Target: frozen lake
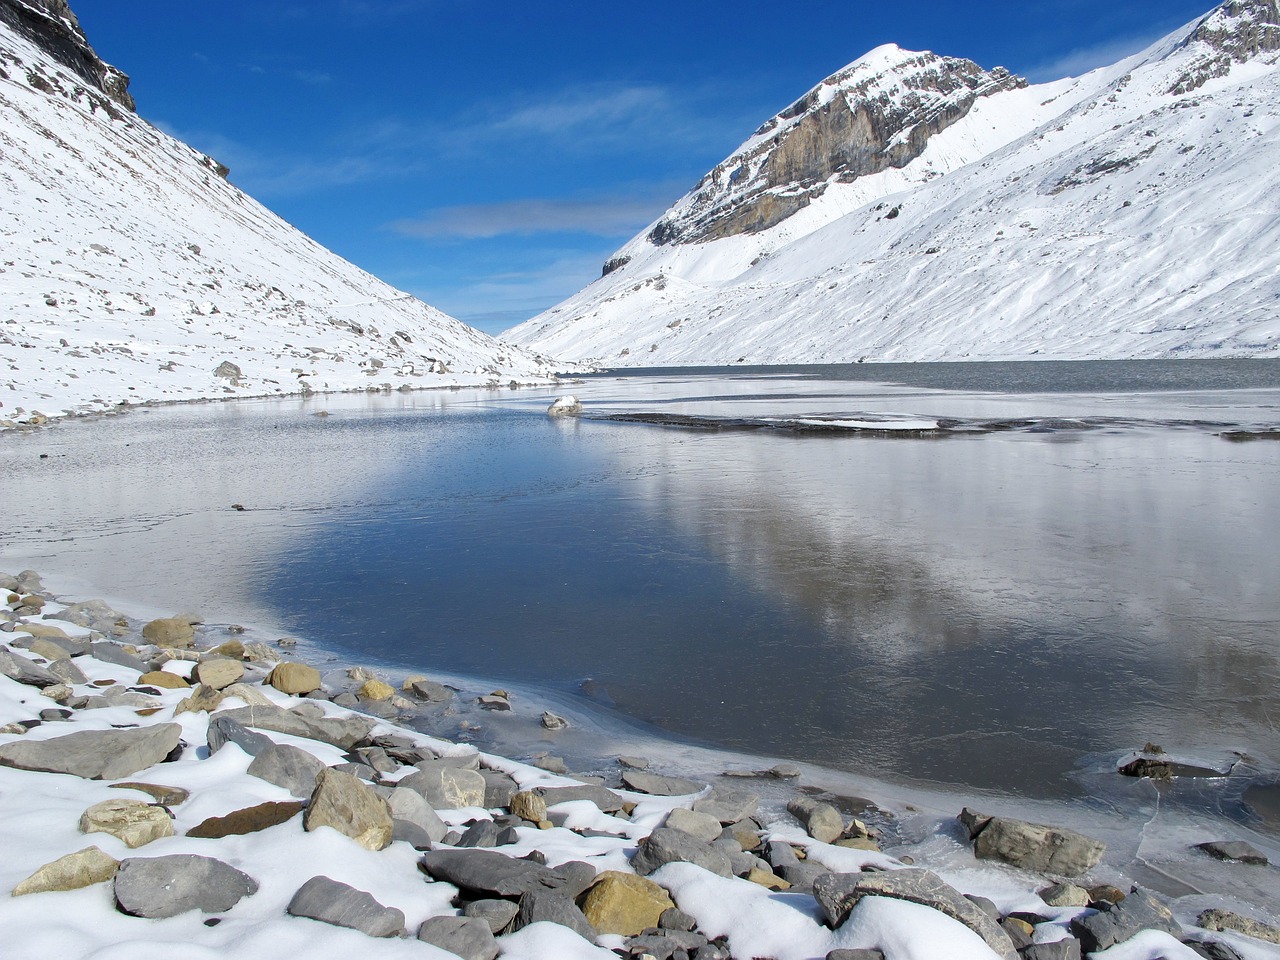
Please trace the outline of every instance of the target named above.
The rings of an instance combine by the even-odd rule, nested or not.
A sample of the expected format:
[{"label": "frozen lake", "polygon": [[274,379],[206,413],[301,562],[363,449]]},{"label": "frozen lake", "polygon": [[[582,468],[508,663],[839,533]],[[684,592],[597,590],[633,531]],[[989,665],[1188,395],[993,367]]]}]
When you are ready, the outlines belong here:
[{"label": "frozen lake", "polygon": [[[0,438],[0,569],[34,566],[55,586],[139,600],[162,613],[196,609],[212,620],[251,620],[315,640],[343,661],[442,671],[554,696],[675,739],[819,764],[895,782],[918,782],[1042,800],[1086,796],[1122,753],[1152,740],[1175,752],[1257,773],[1249,783],[1276,782],[1280,753],[1280,440],[1280,362],[1183,362],[873,366],[604,375],[555,389],[350,396],[161,408]],[[547,403],[570,391],[584,401],[584,418],[550,419]],[[1255,792],[1259,812],[1275,794]]]}]

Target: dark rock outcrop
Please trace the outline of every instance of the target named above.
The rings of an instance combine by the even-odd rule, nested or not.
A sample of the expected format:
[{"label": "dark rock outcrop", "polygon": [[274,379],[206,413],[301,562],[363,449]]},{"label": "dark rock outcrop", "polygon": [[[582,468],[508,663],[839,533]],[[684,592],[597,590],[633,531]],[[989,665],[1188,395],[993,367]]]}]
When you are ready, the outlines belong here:
[{"label": "dark rock outcrop", "polygon": [[116,104],[130,111],[135,111],[135,103],[128,91],[129,79],[127,75],[99,58],[86,37],[76,16],[65,0],[0,0],[0,19],[22,36],[34,43],[60,64],[86,81]]}]

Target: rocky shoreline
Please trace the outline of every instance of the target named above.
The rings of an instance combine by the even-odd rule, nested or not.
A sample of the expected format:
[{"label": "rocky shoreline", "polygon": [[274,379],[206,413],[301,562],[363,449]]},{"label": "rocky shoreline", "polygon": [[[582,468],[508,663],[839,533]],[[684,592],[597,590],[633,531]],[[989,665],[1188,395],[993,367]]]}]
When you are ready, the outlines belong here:
[{"label": "rocky shoreline", "polygon": [[[27,571],[0,581],[0,799],[8,811],[0,826],[6,855],[0,878],[13,895],[0,908],[8,956],[91,956],[114,944],[179,944],[223,957],[256,957],[301,943],[316,956],[361,949],[373,957],[562,958],[925,960],[942,957],[1059,960],[1084,957],[1244,960],[1280,956],[1280,930],[1259,911],[1209,909],[1182,923],[1156,893],[1096,876],[1105,844],[1075,831],[966,809],[935,828],[940,841],[970,845],[969,867],[919,863],[921,846],[901,844],[892,811],[865,800],[824,796],[800,783],[801,770],[785,765],[694,779],[626,755],[600,762],[612,774],[574,777],[556,755],[520,762],[402,725],[414,716],[449,716],[465,732],[475,711],[506,714],[513,698],[499,689],[463,704],[459,690],[421,675],[397,685],[362,667],[334,676],[293,658],[293,640],[255,641],[240,627],[212,627],[184,614],[140,623],[98,600],[65,603]],[[1250,870],[1274,870],[1258,850],[1229,839],[1204,851]],[[538,719],[543,730],[562,729],[568,721],[548,711]]]}]

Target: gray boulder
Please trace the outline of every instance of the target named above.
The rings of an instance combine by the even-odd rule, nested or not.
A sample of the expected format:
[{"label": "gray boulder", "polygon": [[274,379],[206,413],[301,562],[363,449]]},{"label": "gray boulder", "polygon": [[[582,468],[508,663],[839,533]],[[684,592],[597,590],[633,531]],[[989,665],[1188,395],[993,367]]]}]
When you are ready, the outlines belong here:
[{"label": "gray boulder", "polygon": [[137,670],[140,674],[148,672],[150,668],[146,662],[124,650],[119,644],[108,642],[96,642],[91,644],[89,656],[100,661]]},{"label": "gray boulder", "polygon": [[735,823],[752,816],[758,811],[759,795],[749,792],[729,789],[722,787],[713,787],[708,795],[694,802],[692,810],[713,816],[725,825]]},{"label": "gray boulder", "polygon": [[632,790],[647,794],[659,796],[682,796],[701,792],[706,784],[683,778],[663,776],[632,769],[624,769],[621,775],[622,783]]},{"label": "gray boulder", "polygon": [[518,912],[518,905],[510,900],[500,899],[480,899],[468,903],[463,909],[464,917],[481,919],[495,936],[505,930]]},{"label": "gray boulder", "polygon": [[247,771],[251,775],[284,788],[297,797],[309,797],[314,791],[318,774],[326,768],[325,764],[311,753],[292,745],[272,744],[256,754]]},{"label": "gray boulder", "polygon": [[244,726],[256,729],[273,731],[326,742],[347,750],[366,739],[373,728],[374,720],[354,715],[331,717],[320,715],[306,715],[302,705],[290,711],[277,706],[250,705],[245,707],[221,711],[219,715],[235,720]]},{"label": "gray boulder", "polygon": [[263,734],[250,730],[232,718],[220,714],[214,716],[209,723],[206,737],[210,754],[216,753],[228,742],[233,743],[250,756],[256,757],[265,750],[275,745],[273,741]]},{"label": "gray boulder", "polygon": [[316,876],[307,881],[294,895],[286,909],[290,916],[312,919],[336,926],[358,930],[372,937],[398,937],[404,932],[405,918],[401,910],[382,905],[370,894],[324,876]]},{"label": "gray boulder", "polygon": [[671,862],[685,862],[692,863],[720,876],[729,877],[733,875],[729,857],[721,851],[681,831],[668,828],[658,828],[640,842],[631,863],[634,870],[642,876],[647,876],[665,864]]},{"label": "gray boulder", "polygon": [[499,946],[489,925],[483,918],[441,916],[430,918],[422,923],[417,934],[417,939],[452,953],[466,960],[495,960],[499,953]]},{"label": "gray boulder", "polygon": [[427,679],[419,679],[409,682],[409,692],[420,699],[430,703],[442,703],[450,701],[454,696],[454,691],[443,685]]},{"label": "gray boulder", "polygon": [[254,879],[227,864],[212,858],[186,854],[150,858],[130,858],[121,862],[114,879],[114,894],[118,908],[128,915],[153,919],[171,917],[194,909],[210,914],[229,910],[244,897],[256,892],[259,886]]},{"label": "gray boulder", "polygon": [[419,828],[432,843],[439,843],[448,832],[448,826],[444,823],[430,804],[421,794],[407,788],[395,787],[385,796],[393,819],[398,823],[407,823]]},{"label": "gray boulder", "polygon": [[87,683],[87,677],[71,659],[63,657],[52,661],[47,667],[48,671],[61,679],[64,683],[72,685]]},{"label": "gray boulder", "polygon": [[63,679],[26,657],[12,652],[0,645],[0,673],[20,683],[40,688],[47,688],[63,683]]},{"label": "gray boulder", "polygon": [[1174,919],[1171,912],[1146,891],[1136,888],[1121,901],[1099,912],[1072,920],[1071,931],[1081,942],[1084,952],[1089,953],[1102,951],[1147,929],[1159,930],[1181,939],[1181,927]]},{"label": "gray boulder", "polygon": [[99,598],[70,604],[61,611],[44,615],[44,619],[59,620],[106,634],[110,633],[127,619]]},{"label": "gray boulder", "polygon": [[902,900],[930,907],[960,922],[975,932],[999,955],[1007,960],[1017,960],[1017,954],[1009,937],[991,917],[931,871],[919,867],[873,873],[830,874],[817,878],[813,884],[813,892],[830,926],[836,929],[844,922],[855,905],[866,896],[879,896]]},{"label": "gray boulder", "polygon": [[980,859],[995,859],[1029,871],[1074,877],[1085,873],[1099,862],[1106,848],[1104,843],[1073,831],[1004,817],[990,817],[965,808],[960,817],[974,841],[974,853]]},{"label": "gray boulder", "polygon": [[718,819],[707,814],[695,812],[678,806],[670,811],[663,824],[667,828],[682,831],[702,841],[709,843],[720,837],[723,829]]},{"label": "gray boulder", "polygon": [[1242,841],[1212,841],[1198,844],[1197,848],[1218,859],[1230,861],[1236,861],[1248,864],[1266,866],[1269,862],[1265,854],[1246,842]]},{"label": "gray boulder", "polygon": [[62,773],[89,779],[118,779],[127,777],[162,761],[178,747],[182,730],[180,724],[168,723],[133,729],[81,731],[41,741],[18,741],[0,746],[0,765],[41,772]]},{"label": "gray boulder", "polygon": [[479,771],[484,779],[486,785],[483,805],[486,809],[505,808],[510,806],[513,798],[520,788],[514,779],[510,775],[500,771],[483,769]]},{"label": "gray boulder", "polygon": [[442,761],[421,761],[418,771],[398,781],[397,786],[419,793],[435,808],[448,810],[484,805],[486,786],[485,778],[476,770],[463,769]]},{"label": "gray boulder", "polygon": [[1081,942],[1073,937],[1068,938],[1050,943],[1033,944],[1022,949],[1019,953],[1023,960],[1082,960]]},{"label": "gray boulder", "polygon": [[536,922],[552,922],[568,928],[587,940],[594,943],[598,933],[569,895],[557,890],[532,889],[521,896],[517,914],[511,925],[511,931],[515,932]]},{"label": "gray boulder", "polygon": [[544,799],[548,806],[565,802],[584,800],[591,802],[606,813],[615,813],[623,808],[625,802],[618,794],[601,786],[590,784],[556,787],[540,787],[535,790]]},{"label": "gray boulder", "polygon": [[457,850],[447,849],[426,852],[419,861],[420,868],[434,879],[454,884],[469,894],[484,897],[514,898],[534,889],[555,889],[565,887],[575,879],[566,872],[555,870],[528,860],[515,859],[491,850],[474,848]]}]

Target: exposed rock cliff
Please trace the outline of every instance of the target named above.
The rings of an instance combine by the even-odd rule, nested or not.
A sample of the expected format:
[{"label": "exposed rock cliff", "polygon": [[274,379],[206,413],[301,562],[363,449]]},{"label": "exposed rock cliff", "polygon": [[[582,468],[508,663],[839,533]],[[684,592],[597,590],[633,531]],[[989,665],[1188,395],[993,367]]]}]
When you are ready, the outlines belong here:
[{"label": "exposed rock cliff", "polygon": [[1027,84],[1001,67],[988,72],[969,60],[905,51],[891,45],[881,47],[823,81],[790,107],[763,125],[751,140],[702,179],[686,206],[656,224],[649,237],[655,244],[700,242],[745,233],[756,233],[776,225],[821,196],[830,181],[846,183],[891,167],[903,167],[921,154],[930,138],[966,116],[978,98]]},{"label": "exposed rock cliff", "polygon": [[1280,51],[1280,4],[1275,0],[1232,0],[1209,14],[1186,39],[1186,46],[1199,45],[1201,50],[1170,90],[1171,94],[1179,95],[1198,89],[1211,79],[1227,75],[1234,63],[1242,63],[1261,54]]},{"label": "exposed rock cliff", "polygon": [[[135,103],[128,91],[129,79],[127,75],[100,59],[89,43],[75,15],[65,0],[0,0],[0,21],[37,46],[52,59],[94,86],[112,101],[130,111],[135,110]],[[30,83],[39,87],[42,80],[38,77]]]}]

